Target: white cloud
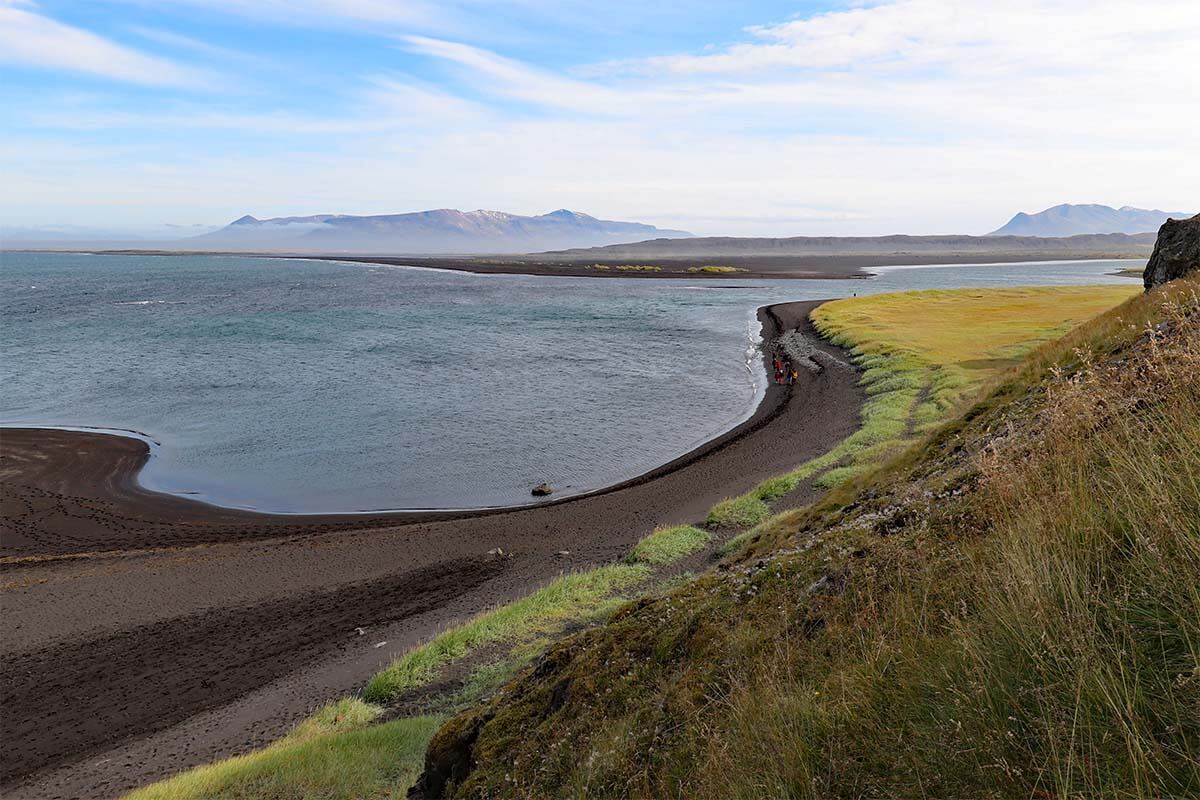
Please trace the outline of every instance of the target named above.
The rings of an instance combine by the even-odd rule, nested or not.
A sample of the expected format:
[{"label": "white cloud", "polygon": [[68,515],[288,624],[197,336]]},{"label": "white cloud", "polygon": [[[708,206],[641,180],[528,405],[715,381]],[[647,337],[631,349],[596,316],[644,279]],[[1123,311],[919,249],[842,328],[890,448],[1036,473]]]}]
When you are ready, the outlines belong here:
[{"label": "white cloud", "polygon": [[966,131],[995,139],[1061,137],[1073,131],[1077,139],[1133,137],[1145,142],[1159,142],[1200,126],[1200,70],[1194,50],[1200,39],[1200,1],[1184,0],[1008,0],[1001,4],[990,0],[897,0],[749,29],[750,41],[707,53],[670,55],[585,68],[573,76],[552,73],[469,45],[424,37],[407,37],[410,49],[458,65],[472,91],[564,111],[612,117],[707,120],[714,127],[779,129],[794,126],[832,130],[860,127],[888,130],[893,137],[919,131],[943,137]]},{"label": "white cloud", "polygon": [[[117,158],[62,157],[52,170],[38,165],[38,147],[2,166],[29,220],[56,218],[55,208],[183,222],[288,213],[398,211],[441,206],[488,207],[535,214],[562,205],[613,218],[641,219],[700,232],[756,235],[981,232],[1000,226],[1015,210],[1036,210],[1061,202],[1097,202],[1191,209],[1200,175],[1191,134],[1200,127],[1200,78],[1190,46],[1200,38],[1200,3],[1160,0],[1153,11],[1126,0],[1010,0],[999,6],[979,0],[896,0],[753,29],[742,44],[697,54],[669,55],[585,71],[548,69],[458,41],[408,35],[401,45],[448,67],[453,80],[435,85],[397,74],[362,77],[338,102],[338,115],[291,111],[235,113],[202,105],[128,113],[71,110],[41,117],[49,125],[212,130],[181,153],[175,140],[156,149],[152,141]],[[275,147],[256,157],[239,134],[262,134]],[[371,3],[351,13],[384,13]]]},{"label": "white cloud", "polygon": [[1102,60],[1115,59],[1119,64],[1136,66],[1163,55],[1148,49],[1165,46],[1176,56],[1193,49],[1200,29],[1200,6],[1192,0],[1013,0],[999,3],[982,0],[898,0],[775,24],[752,27],[748,31],[756,40],[707,54],[667,56],[648,60],[648,64],[680,74],[718,74],[759,72],[776,68],[853,70],[887,68],[903,72],[939,66],[960,75],[1021,75],[1050,71],[1089,71],[1110,68]]},{"label": "white cloud", "polygon": [[188,88],[204,87],[210,79],[205,73],[126,47],[85,30],[61,23],[30,10],[32,4],[16,0],[0,3],[0,62],[82,73],[149,86]]}]

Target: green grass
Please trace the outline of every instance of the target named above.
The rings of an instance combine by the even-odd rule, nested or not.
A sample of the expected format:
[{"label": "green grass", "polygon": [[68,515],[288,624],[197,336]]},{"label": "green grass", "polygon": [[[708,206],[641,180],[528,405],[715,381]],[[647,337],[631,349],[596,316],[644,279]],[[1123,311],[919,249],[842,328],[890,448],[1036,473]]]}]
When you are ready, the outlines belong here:
[{"label": "green grass", "polygon": [[[1200,416],[1200,279],[1138,298],[1037,351],[984,397],[902,456],[807,509],[764,521],[743,557],[670,593],[627,606],[606,624],[552,648],[538,673],[528,674],[489,707],[449,722],[430,744],[440,754],[471,731],[472,771],[450,796],[697,798],[1021,797],[1088,798],[1192,797],[1200,795]],[[1146,325],[1171,319],[1171,333],[1147,342]]]},{"label": "green grass", "polygon": [[355,698],[344,698],[323,707],[299,724],[281,741],[293,744],[330,734],[342,733],[367,726],[383,713],[384,709]]},{"label": "green grass", "polygon": [[557,630],[567,623],[596,617],[612,610],[623,600],[619,594],[645,581],[651,573],[644,565],[611,565],[584,572],[566,575],[533,593],[448,630],[427,643],[411,650],[375,676],[367,685],[364,695],[370,701],[384,703],[396,699],[404,692],[431,683],[443,668],[482,646],[500,643],[514,645]]},{"label": "green grass", "polygon": [[714,505],[707,515],[705,523],[709,528],[741,528],[755,526],[771,515],[770,506],[753,491],[746,494],[724,500]]},{"label": "green grass", "polygon": [[661,566],[673,563],[704,548],[711,539],[711,534],[703,530],[690,526],[677,526],[657,529],[639,541],[632,549],[626,558],[627,563]]},{"label": "green grass", "polygon": [[[351,710],[354,701],[341,701],[347,718],[340,722],[305,723],[297,732],[262,750],[201,767],[126,795],[126,800],[208,800],[215,797],[225,800],[358,800],[362,798],[403,798],[422,767],[426,744],[441,721],[435,717],[408,718],[374,726],[366,725],[380,711]],[[357,716],[355,723],[348,722],[349,716]]]}]

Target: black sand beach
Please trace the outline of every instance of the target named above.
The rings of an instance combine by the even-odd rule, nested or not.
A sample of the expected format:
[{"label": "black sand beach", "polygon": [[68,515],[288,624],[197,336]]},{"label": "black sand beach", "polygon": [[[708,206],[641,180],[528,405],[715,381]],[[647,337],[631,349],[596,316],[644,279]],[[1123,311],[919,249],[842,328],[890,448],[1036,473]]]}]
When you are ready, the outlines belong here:
[{"label": "black sand beach", "polygon": [[[217,507],[139,489],[135,479],[149,452],[140,440],[95,433],[25,429],[0,430],[0,585],[4,688],[2,786],[4,797],[106,797],[207,761],[252,749],[278,737],[315,707],[354,690],[392,657],[453,622],[526,593],[561,572],[613,561],[656,526],[701,520],[710,506],[831,448],[857,427],[863,398],[852,369],[804,373],[794,387],[771,386],[753,417],[732,431],[649,474],[594,494],[513,510],[428,514],[271,516]],[[814,332],[806,317],[817,302],[772,306],[760,312],[766,339],[792,327]],[[806,503],[817,490],[803,487],[789,499]],[[846,355],[823,341],[819,346],[842,360]],[[509,556],[488,555],[497,546]]]}]

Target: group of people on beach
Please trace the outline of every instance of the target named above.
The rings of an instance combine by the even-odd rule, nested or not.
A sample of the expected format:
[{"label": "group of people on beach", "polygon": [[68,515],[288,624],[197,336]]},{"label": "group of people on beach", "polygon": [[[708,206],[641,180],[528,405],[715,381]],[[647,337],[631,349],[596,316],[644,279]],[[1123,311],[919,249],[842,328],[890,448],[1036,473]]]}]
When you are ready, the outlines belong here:
[{"label": "group of people on beach", "polygon": [[793,385],[798,378],[798,372],[794,369],[790,360],[784,360],[777,354],[774,359],[775,383],[779,385]]}]

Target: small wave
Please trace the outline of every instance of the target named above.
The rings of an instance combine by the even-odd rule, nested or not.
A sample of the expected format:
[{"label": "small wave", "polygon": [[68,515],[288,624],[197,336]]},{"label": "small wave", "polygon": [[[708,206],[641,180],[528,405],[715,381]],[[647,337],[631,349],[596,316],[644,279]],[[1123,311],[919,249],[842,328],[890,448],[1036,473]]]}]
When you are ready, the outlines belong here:
[{"label": "small wave", "polygon": [[182,301],[164,300],[153,299],[149,300],[125,301],[116,301],[112,304],[121,306],[128,305],[135,305],[140,306],[162,304],[172,305],[181,304],[187,304],[188,301]]}]

